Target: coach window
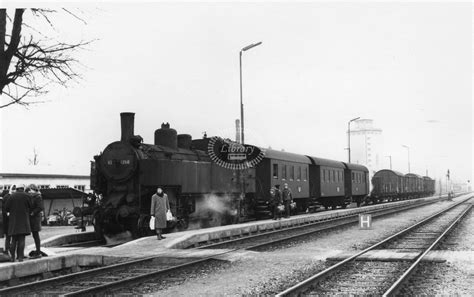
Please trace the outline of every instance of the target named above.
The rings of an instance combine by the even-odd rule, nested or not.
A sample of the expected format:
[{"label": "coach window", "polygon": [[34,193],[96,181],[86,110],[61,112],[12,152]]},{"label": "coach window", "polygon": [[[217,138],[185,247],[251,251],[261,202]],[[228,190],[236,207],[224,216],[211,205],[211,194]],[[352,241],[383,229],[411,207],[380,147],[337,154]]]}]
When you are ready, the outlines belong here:
[{"label": "coach window", "polygon": [[294,180],[295,170],[294,166],[292,164],[290,167],[290,180]]},{"label": "coach window", "polygon": [[273,178],[278,179],[278,164],[273,164]]},{"label": "coach window", "polygon": [[297,180],[300,181],[302,176],[302,171],[301,166],[298,166],[297,176]]},{"label": "coach window", "polygon": [[355,173],[353,172],[351,174],[353,184],[355,181]]},{"label": "coach window", "polygon": [[282,180],[286,180],[287,176],[287,165],[282,165]]},{"label": "coach window", "polygon": [[304,180],[306,181],[308,177],[308,170],[307,166],[304,170]]}]

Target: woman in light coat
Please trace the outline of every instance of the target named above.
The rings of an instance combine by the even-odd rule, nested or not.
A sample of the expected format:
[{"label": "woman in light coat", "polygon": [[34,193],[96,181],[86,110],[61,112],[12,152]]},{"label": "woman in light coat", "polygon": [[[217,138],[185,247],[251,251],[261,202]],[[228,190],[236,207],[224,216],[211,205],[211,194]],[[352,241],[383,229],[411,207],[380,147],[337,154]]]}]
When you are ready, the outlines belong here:
[{"label": "woman in light coat", "polygon": [[167,194],[165,194],[161,188],[157,188],[157,193],[152,196],[151,203],[151,216],[155,218],[155,228],[158,240],[166,238],[162,236],[162,228],[166,228],[167,220],[166,214],[168,210],[170,210],[169,202]]}]

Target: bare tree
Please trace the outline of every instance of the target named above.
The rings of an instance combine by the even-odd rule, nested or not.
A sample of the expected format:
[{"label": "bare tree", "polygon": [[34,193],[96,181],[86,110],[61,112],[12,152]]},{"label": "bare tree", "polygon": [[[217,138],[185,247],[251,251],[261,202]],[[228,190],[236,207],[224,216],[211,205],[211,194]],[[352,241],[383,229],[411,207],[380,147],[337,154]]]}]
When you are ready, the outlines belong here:
[{"label": "bare tree", "polygon": [[35,166],[39,164],[39,161],[38,154],[35,148],[33,148],[33,158],[28,158],[29,164],[30,165]]},{"label": "bare tree", "polygon": [[[47,93],[46,87],[51,83],[56,83],[65,87],[69,81],[79,77],[73,66],[79,62],[71,55],[77,50],[90,43],[90,41],[82,41],[71,44],[51,40],[24,21],[25,9],[15,9],[13,19],[9,15],[6,9],[0,9],[0,94],[8,98],[9,102],[2,104],[0,109],[15,104],[27,106],[33,102],[24,99],[37,96]],[[53,24],[50,19],[50,15],[58,12],[48,9],[28,9],[32,17],[37,17],[53,28]],[[84,21],[68,10],[62,10],[78,20]],[[30,29],[28,33],[22,34],[22,27]],[[7,31],[11,26],[11,31]]]}]

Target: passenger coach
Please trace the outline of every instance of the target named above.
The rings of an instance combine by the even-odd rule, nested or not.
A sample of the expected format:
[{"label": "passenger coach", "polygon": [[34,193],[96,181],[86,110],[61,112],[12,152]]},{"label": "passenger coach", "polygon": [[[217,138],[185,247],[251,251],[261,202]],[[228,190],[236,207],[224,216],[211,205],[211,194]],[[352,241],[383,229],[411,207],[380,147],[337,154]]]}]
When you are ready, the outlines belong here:
[{"label": "passenger coach", "polygon": [[256,195],[261,198],[257,201],[256,216],[261,217],[270,215],[270,210],[268,206],[270,199],[270,195],[269,190],[279,184],[281,191],[286,183],[292,192],[293,198],[297,205],[297,209],[301,211],[311,206],[312,200],[310,199],[309,182],[309,166],[311,163],[307,156],[274,150],[266,149],[264,158],[256,167],[256,187],[257,191]]}]

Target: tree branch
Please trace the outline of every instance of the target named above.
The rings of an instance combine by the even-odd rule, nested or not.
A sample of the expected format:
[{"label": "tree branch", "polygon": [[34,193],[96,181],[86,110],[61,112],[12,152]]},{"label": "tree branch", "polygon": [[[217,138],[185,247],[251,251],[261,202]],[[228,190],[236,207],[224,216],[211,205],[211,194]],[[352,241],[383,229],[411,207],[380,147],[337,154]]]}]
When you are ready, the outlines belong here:
[{"label": "tree branch", "polygon": [[[4,93],[12,101],[0,106],[2,108],[14,104],[18,104],[26,106],[31,103],[21,101],[27,97],[38,96],[47,93],[45,87],[53,82],[65,87],[69,81],[81,77],[75,70],[75,66],[79,63],[72,54],[77,50],[89,45],[92,41],[82,41],[72,44],[60,42],[52,42],[47,39],[41,40],[32,35],[21,38],[21,29],[22,25],[29,26],[23,23],[23,17],[24,9],[16,9],[11,31],[11,35],[7,43],[6,22],[7,14],[5,9],[0,9],[0,43],[3,40],[0,51],[0,94]],[[55,12],[54,10],[42,9],[32,9],[34,15],[42,17],[53,28],[53,24],[47,15]],[[67,9],[62,9],[77,19],[84,21]],[[10,88],[12,84],[14,88]]]}]

